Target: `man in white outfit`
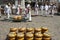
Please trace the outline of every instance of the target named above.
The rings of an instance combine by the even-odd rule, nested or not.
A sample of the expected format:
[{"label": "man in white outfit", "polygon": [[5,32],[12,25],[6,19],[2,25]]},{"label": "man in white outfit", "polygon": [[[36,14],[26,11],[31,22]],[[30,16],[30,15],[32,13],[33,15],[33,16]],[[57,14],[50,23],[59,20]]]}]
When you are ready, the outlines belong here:
[{"label": "man in white outfit", "polygon": [[43,16],[44,14],[44,7],[45,6],[41,5],[41,14],[39,14]]},{"label": "man in white outfit", "polygon": [[27,6],[28,10],[29,8],[28,16],[27,14],[29,22],[33,21],[32,20],[31,15],[31,7],[29,3]]},{"label": "man in white outfit", "polygon": [[53,17],[55,13],[55,6],[53,4],[52,9],[52,15],[51,16]]},{"label": "man in white outfit", "polygon": [[45,5],[45,16],[48,16],[48,9],[49,9],[48,5]]},{"label": "man in white outfit", "polygon": [[7,18],[9,19],[10,18],[11,10],[11,6],[12,5],[8,4],[7,11]]},{"label": "man in white outfit", "polygon": [[8,10],[9,12],[8,7],[9,9],[8,4],[6,4],[4,10],[4,12],[6,16],[6,18],[9,18],[9,15],[8,12],[9,14]]},{"label": "man in white outfit", "polygon": [[13,3],[12,9],[12,13],[15,14],[16,14],[16,7]]},{"label": "man in white outfit", "polygon": [[17,10],[17,15],[21,14],[20,13],[20,7],[22,6],[18,5]]},{"label": "man in white outfit", "polygon": [[4,12],[6,16],[7,14],[8,4],[6,4],[4,8]]},{"label": "man in white outfit", "polygon": [[1,16],[1,4],[0,6],[0,18]]},{"label": "man in white outfit", "polygon": [[4,10],[5,8],[4,12],[5,10],[6,18],[9,19],[10,18],[11,10],[11,5],[10,4],[6,4]]},{"label": "man in white outfit", "polygon": [[35,14],[38,15],[38,8],[39,8],[38,4],[35,4]]},{"label": "man in white outfit", "polygon": [[29,17],[29,8],[25,8],[25,14],[26,12],[25,17],[26,18],[28,19]]}]

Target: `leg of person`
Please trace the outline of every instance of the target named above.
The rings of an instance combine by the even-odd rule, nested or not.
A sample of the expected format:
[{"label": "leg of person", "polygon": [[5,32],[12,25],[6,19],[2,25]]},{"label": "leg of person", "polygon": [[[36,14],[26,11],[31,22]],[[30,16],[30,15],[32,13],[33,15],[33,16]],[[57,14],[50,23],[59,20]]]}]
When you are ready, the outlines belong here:
[{"label": "leg of person", "polygon": [[0,19],[1,17],[1,11],[0,13]]},{"label": "leg of person", "polygon": [[48,12],[49,17],[51,12],[49,9]]},{"label": "leg of person", "polygon": [[45,12],[45,16],[47,16],[47,9]]},{"label": "leg of person", "polygon": [[37,13],[36,13],[38,16],[38,9],[37,11],[36,9]]},{"label": "leg of person", "polygon": [[17,15],[19,15],[19,12],[17,12]]},{"label": "leg of person", "polygon": [[52,16],[54,16],[54,13],[52,13]]},{"label": "leg of person", "polygon": [[29,14],[30,15],[29,18],[29,22],[31,22],[32,18],[31,20],[31,15]]},{"label": "leg of person", "polygon": [[45,9],[45,13],[44,16],[46,16],[46,12],[47,13]]},{"label": "leg of person", "polygon": [[31,9],[29,12],[29,22],[31,22],[32,21],[31,16]]},{"label": "leg of person", "polygon": [[34,12],[36,16],[36,9]]},{"label": "leg of person", "polygon": [[49,16],[49,9],[47,12],[47,16]]},{"label": "leg of person", "polygon": [[10,13],[6,14],[8,15],[8,20],[10,17]]},{"label": "leg of person", "polygon": [[44,13],[43,15],[43,10],[41,10],[41,14],[43,17]]},{"label": "leg of person", "polygon": [[29,18],[29,13],[25,15],[27,15],[27,18]]},{"label": "leg of person", "polygon": [[52,10],[52,16],[54,16],[54,10]]}]

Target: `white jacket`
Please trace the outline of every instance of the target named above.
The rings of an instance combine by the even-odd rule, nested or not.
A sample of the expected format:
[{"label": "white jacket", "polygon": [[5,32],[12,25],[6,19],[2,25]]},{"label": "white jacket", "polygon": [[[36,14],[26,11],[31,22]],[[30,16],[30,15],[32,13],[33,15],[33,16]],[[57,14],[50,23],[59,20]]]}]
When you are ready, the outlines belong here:
[{"label": "white jacket", "polygon": [[47,11],[49,9],[48,5],[45,5],[45,10]]}]

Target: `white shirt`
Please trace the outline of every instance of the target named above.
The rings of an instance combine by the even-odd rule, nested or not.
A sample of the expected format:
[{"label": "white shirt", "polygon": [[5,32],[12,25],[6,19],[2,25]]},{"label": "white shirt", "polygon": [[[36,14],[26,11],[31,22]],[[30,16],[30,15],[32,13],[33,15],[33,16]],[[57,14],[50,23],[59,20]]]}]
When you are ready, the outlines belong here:
[{"label": "white shirt", "polygon": [[13,4],[12,9],[16,9],[16,6],[14,5]]},{"label": "white shirt", "polygon": [[4,7],[5,13],[8,13],[8,5],[5,5],[5,9]]},{"label": "white shirt", "polygon": [[11,8],[12,7],[8,6],[7,13],[11,13]]},{"label": "white shirt", "polygon": [[41,4],[41,10],[45,9],[44,8],[43,4],[42,6]]},{"label": "white shirt", "polygon": [[48,10],[49,9],[48,5],[45,5],[45,10]]}]

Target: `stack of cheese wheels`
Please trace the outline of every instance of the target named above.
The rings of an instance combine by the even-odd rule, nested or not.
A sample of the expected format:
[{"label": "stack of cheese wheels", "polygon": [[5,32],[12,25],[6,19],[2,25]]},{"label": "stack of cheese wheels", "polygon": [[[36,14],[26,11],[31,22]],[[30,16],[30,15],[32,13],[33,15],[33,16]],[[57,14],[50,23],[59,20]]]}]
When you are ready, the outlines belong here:
[{"label": "stack of cheese wheels", "polygon": [[34,28],[33,27],[29,27],[28,29],[27,27],[27,32],[34,33]]},{"label": "stack of cheese wheels", "polygon": [[39,27],[35,28],[35,33],[40,32],[41,32],[41,28],[37,28]]},{"label": "stack of cheese wheels", "polygon": [[17,16],[12,17],[15,19],[13,20],[17,20]]},{"label": "stack of cheese wheels", "polygon": [[17,20],[21,20],[22,18],[21,14],[20,16],[17,17]]},{"label": "stack of cheese wheels", "polygon": [[15,32],[10,32],[8,35],[8,40],[15,40],[16,34]]},{"label": "stack of cheese wheels", "polygon": [[38,40],[42,40],[42,36],[43,36],[40,32],[36,32],[38,33],[35,33],[35,38],[33,39]]},{"label": "stack of cheese wheels", "polygon": [[33,40],[34,36],[33,33],[28,32],[27,34],[26,32],[26,40]]},{"label": "stack of cheese wheels", "polygon": [[17,36],[17,40],[24,40],[24,33],[18,33]]},{"label": "stack of cheese wheels", "polygon": [[10,28],[10,32],[14,32],[17,33],[17,28]]},{"label": "stack of cheese wheels", "polygon": [[44,27],[40,28],[42,29],[41,33],[43,34],[44,33],[49,30],[47,29],[49,28]]},{"label": "stack of cheese wheels", "polygon": [[16,20],[21,20],[22,18],[21,14],[20,16],[15,16],[13,17],[15,21]]},{"label": "stack of cheese wheels", "polygon": [[18,32],[26,33],[26,27],[22,27],[18,29]]},{"label": "stack of cheese wheels", "polygon": [[50,40],[51,38],[50,34],[44,33],[43,36],[43,40]]}]

